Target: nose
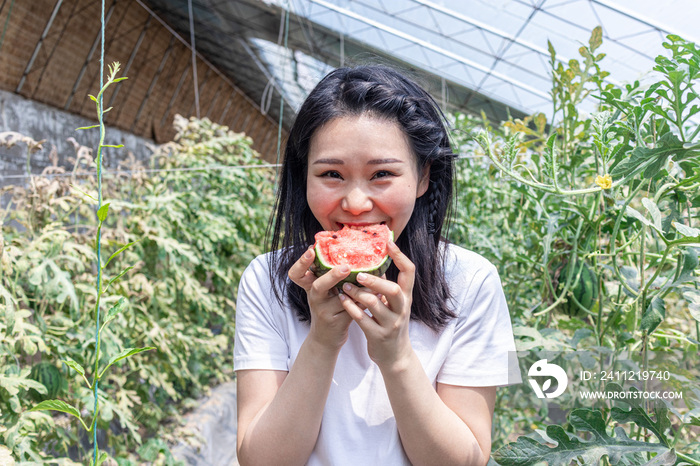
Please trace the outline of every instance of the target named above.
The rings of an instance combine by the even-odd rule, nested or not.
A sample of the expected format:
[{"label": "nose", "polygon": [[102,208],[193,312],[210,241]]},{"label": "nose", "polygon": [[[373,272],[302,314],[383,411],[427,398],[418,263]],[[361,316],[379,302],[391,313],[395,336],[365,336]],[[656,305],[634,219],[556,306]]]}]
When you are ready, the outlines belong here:
[{"label": "nose", "polygon": [[342,209],[353,215],[357,215],[371,210],[373,205],[371,198],[363,190],[358,187],[353,187],[343,198],[341,204]]}]

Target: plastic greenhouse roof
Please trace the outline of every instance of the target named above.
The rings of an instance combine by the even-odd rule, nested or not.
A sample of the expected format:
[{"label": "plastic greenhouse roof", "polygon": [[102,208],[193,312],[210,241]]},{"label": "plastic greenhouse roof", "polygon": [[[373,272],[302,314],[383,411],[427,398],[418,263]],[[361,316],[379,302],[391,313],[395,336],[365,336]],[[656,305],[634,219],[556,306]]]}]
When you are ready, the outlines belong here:
[{"label": "plastic greenhouse roof", "polygon": [[[323,0],[191,0],[193,5],[197,51],[227,74],[274,118],[279,118],[280,94],[284,99],[284,126],[288,127],[303,99],[323,75],[339,65],[378,60],[413,70],[445,109],[478,113],[483,111],[493,120],[542,112],[551,117],[549,40],[557,52],[556,59],[562,62],[580,58],[578,47],[587,43],[592,30],[599,25],[603,28],[603,44],[598,51],[607,54],[600,66],[611,73],[608,80],[617,84],[647,79],[654,65],[654,56],[667,53],[661,44],[667,34],[676,34],[691,41],[700,42],[695,24],[700,16],[700,3],[695,0]],[[189,37],[188,0],[142,0],[156,15],[160,16],[184,37]]]}]

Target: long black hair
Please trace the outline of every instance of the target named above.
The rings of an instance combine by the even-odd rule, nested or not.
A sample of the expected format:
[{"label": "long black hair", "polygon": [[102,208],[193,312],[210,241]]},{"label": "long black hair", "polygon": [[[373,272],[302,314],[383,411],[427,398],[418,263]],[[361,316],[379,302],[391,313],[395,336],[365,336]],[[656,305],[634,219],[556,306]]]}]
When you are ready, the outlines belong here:
[{"label": "long black hair", "polygon": [[[312,213],[306,199],[306,185],[308,154],[311,139],[316,129],[339,117],[367,115],[396,122],[407,137],[417,162],[418,174],[429,166],[430,180],[426,193],[417,199],[412,216],[396,242],[401,251],[416,265],[411,318],[420,321],[436,331],[441,328],[456,314],[448,307],[449,291],[444,273],[444,247],[440,247],[441,236],[452,200],[454,164],[455,155],[451,148],[444,116],[433,98],[415,82],[392,68],[380,65],[338,69],[328,74],[313,90],[300,108],[287,140],[275,207],[268,227],[267,242],[270,249],[270,275],[276,297],[281,303],[285,290],[289,303],[303,322],[311,319],[305,290],[288,279],[288,271],[314,240],[314,235],[323,229]],[[387,272],[387,278],[396,282],[398,270],[393,263]]]}]

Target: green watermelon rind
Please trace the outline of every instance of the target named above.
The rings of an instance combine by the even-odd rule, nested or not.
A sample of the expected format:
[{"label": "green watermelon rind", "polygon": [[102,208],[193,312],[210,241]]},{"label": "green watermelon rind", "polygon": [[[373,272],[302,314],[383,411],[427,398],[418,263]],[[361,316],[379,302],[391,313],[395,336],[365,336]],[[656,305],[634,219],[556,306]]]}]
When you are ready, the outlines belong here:
[{"label": "green watermelon rind", "polygon": [[37,390],[31,389],[29,391],[30,396],[37,401],[43,401],[56,398],[64,386],[63,375],[58,367],[48,362],[42,362],[32,367],[29,378],[38,382],[45,386],[47,390],[47,394],[40,394]]},{"label": "green watermelon rind", "polygon": [[[390,266],[392,262],[392,258],[387,254],[381,263],[373,267],[356,269],[351,270],[350,274],[336,285],[336,288],[341,289],[344,283],[350,283],[358,286],[357,277],[358,273],[365,273],[379,277],[383,276]],[[318,243],[314,248],[315,256],[314,262],[310,269],[318,278],[331,270],[333,266],[322,262],[320,251]],[[394,233],[390,229],[389,241],[394,241]]]},{"label": "green watermelon rind", "polygon": [[[577,317],[584,313],[581,307],[590,310],[598,298],[598,290],[596,286],[597,279],[594,272],[587,264],[583,264],[578,278],[578,282],[573,283],[570,291],[571,295],[567,301],[561,305],[564,313],[571,317]],[[569,265],[567,265],[560,277],[560,286],[566,282],[569,271]]]}]

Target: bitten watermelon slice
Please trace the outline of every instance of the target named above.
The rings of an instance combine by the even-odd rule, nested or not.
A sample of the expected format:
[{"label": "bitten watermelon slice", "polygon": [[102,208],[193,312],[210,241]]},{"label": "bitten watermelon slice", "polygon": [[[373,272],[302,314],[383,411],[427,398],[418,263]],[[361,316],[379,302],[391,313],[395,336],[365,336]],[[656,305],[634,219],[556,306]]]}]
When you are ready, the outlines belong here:
[{"label": "bitten watermelon slice", "polygon": [[321,276],[336,266],[346,264],[351,267],[351,274],[336,286],[340,287],[346,282],[357,284],[356,278],[358,273],[362,272],[381,277],[386,271],[391,263],[391,259],[388,255],[388,242],[394,239],[393,233],[384,223],[364,226],[345,226],[339,231],[323,231],[315,234],[315,261],[311,268],[316,276]]}]

